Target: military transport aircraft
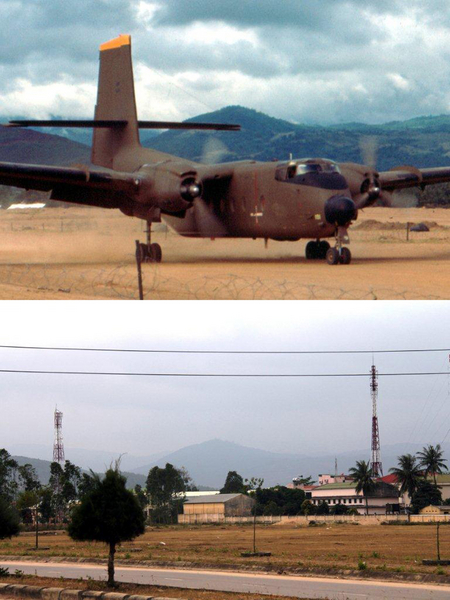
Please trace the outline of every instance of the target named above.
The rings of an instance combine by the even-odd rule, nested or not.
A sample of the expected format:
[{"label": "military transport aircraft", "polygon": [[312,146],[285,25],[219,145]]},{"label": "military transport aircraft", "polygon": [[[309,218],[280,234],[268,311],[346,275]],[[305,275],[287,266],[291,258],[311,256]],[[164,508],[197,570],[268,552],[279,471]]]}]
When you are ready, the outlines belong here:
[{"label": "military transport aircraft", "polygon": [[[379,172],[373,167],[351,163],[339,163],[321,158],[309,158],[267,163],[250,160],[210,165],[206,165],[142,147],[139,141],[139,128],[237,130],[239,125],[137,121],[131,54],[131,40],[129,34],[120,36],[100,46],[100,67],[97,102],[93,121],[12,121],[6,126],[94,127],[91,165],[84,168],[69,168],[0,162],[0,184],[51,192],[51,199],[106,208],[118,208],[125,214],[146,220],[148,224],[147,244],[140,244],[138,251],[142,260],[161,261],[161,247],[150,240],[151,224],[160,221],[161,217],[181,235],[195,237],[236,237],[296,241],[302,238],[311,239],[306,246],[306,259],[325,259],[330,264],[350,264],[352,254],[344,244],[348,242],[348,227],[357,217],[358,210],[373,204],[378,200],[389,203],[390,193],[400,189],[450,181],[450,167],[418,169],[410,166],[400,166],[386,172]],[[334,238],[333,247],[323,238]]]}]

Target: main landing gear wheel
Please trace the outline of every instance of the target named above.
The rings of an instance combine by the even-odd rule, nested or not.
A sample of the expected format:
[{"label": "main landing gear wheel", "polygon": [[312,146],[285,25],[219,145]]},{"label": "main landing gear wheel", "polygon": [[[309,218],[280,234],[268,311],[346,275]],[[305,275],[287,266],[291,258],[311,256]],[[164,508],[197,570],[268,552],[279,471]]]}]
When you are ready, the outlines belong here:
[{"label": "main landing gear wheel", "polygon": [[311,241],[306,244],[305,253],[306,259],[325,259],[327,252],[331,245],[326,241]]},{"label": "main landing gear wheel", "polygon": [[150,251],[149,253],[151,262],[155,262],[160,263],[162,259],[162,251],[161,246],[157,243],[152,243],[150,246]]},{"label": "main landing gear wheel", "polygon": [[162,250],[160,245],[156,243],[153,243],[149,245],[144,243],[140,243],[137,250],[138,254],[138,258],[141,263],[157,262],[157,263],[161,262],[162,258]]}]

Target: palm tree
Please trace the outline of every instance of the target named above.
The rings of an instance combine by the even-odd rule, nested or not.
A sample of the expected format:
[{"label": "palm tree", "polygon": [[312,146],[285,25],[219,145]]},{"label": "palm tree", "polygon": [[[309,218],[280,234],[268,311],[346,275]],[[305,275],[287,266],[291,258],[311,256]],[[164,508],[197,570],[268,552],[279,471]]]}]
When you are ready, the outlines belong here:
[{"label": "palm tree", "polygon": [[398,456],[398,467],[389,469],[396,477],[397,481],[400,485],[400,494],[402,495],[407,492],[410,499],[416,490],[421,476],[421,472],[419,464],[416,461],[416,457],[409,454]]},{"label": "palm tree", "polygon": [[352,467],[349,471],[354,480],[356,484],[355,490],[357,494],[358,493],[362,492],[365,499],[366,507],[366,513],[368,516],[368,500],[367,495],[375,489],[376,485],[373,479],[372,469],[370,467],[369,462],[363,461],[356,461],[356,467]]},{"label": "palm tree", "polygon": [[425,477],[428,477],[429,474],[433,474],[434,484],[437,485],[436,478],[436,473],[441,474],[443,470],[447,469],[446,464],[446,459],[443,459],[443,451],[439,443],[434,447],[431,445],[424,447],[422,451],[417,453],[419,460],[419,466],[425,469]]}]

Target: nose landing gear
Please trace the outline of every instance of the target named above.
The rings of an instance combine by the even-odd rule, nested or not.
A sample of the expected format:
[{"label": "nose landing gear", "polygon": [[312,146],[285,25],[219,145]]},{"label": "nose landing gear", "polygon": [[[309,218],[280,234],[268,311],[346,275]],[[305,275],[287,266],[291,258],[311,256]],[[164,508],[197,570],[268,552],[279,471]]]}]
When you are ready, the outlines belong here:
[{"label": "nose landing gear", "polygon": [[336,239],[335,247],[329,248],[326,254],[326,259],[327,263],[331,265],[342,264],[350,264],[351,260],[351,253],[348,248],[343,246],[343,243],[349,243],[349,238],[347,228],[343,227],[338,227],[335,234],[335,241]]}]

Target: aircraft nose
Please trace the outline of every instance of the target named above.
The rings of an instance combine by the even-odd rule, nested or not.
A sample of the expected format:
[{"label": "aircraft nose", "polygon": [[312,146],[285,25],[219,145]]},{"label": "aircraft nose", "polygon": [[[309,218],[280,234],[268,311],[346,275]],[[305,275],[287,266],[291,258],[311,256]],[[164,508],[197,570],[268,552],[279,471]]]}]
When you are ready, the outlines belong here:
[{"label": "aircraft nose", "polygon": [[327,222],[331,224],[336,224],[339,226],[345,226],[351,221],[356,219],[357,213],[357,209],[353,200],[348,197],[340,195],[335,195],[328,199],[325,204],[325,217]]}]

